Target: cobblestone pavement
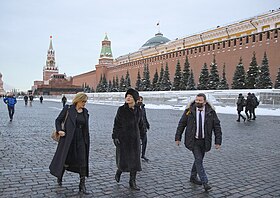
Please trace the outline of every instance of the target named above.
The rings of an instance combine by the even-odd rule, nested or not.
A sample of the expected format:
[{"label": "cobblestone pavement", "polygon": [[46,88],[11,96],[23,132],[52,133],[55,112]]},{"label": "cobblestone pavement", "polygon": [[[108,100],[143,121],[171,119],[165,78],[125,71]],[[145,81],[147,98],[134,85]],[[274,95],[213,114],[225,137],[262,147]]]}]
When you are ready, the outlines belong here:
[{"label": "cobblestone pavement", "polygon": [[[157,110],[147,109],[147,114],[152,128],[148,133],[147,157],[150,159],[150,163],[142,162],[142,171],[137,176],[137,183],[142,190],[136,192],[130,190],[128,183],[129,177],[128,173],[123,173],[119,184],[114,181],[115,167],[115,150],[111,137],[113,122],[117,107],[111,106],[87,104],[90,115],[91,148],[90,153],[90,176],[86,181],[87,189],[91,194],[84,197],[179,197],[280,197],[280,133],[279,129],[280,117],[266,116],[258,116],[256,121],[236,123],[236,115],[229,115],[219,114],[223,131],[223,144],[221,150],[212,149],[205,157],[205,168],[208,175],[209,182],[212,188],[207,194],[202,187],[194,185],[189,182],[190,171],[193,160],[192,153],[183,146],[176,147],[174,140],[175,131],[182,112],[177,110]],[[4,103],[0,102],[0,197],[77,197],[81,196],[78,191],[79,175],[74,173],[66,172],[63,181],[63,186],[59,187],[56,183],[56,178],[50,175],[48,167],[56,148],[56,143],[50,139],[50,134],[54,126],[54,120],[62,107],[60,103],[44,101],[42,105],[38,101],[34,101],[32,106],[25,107],[23,101],[18,101],[13,122],[9,122],[7,110]]]}]

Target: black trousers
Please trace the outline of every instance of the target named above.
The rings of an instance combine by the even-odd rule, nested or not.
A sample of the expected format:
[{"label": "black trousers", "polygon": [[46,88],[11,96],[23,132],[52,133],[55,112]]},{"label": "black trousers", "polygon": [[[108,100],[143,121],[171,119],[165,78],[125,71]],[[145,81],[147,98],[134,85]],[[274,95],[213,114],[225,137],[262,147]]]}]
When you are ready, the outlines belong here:
[{"label": "black trousers", "polygon": [[141,136],[142,144],[142,152],[141,156],[144,157],[146,152],[147,142],[147,135],[145,132],[145,134],[142,138]]},{"label": "black trousers", "polygon": [[14,111],[14,106],[12,107],[13,106],[8,106],[8,110],[10,119],[12,120],[13,119]]},{"label": "black trousers", "polygon": [[208,183],[208,179],[205,171],[203,165],[203,161],[205,153],[205,140],[203,139],[200,140],[196,139],[195,140],[193,151],[192,150],[195,159],[192,168],[191,173],[191,177],[196,177],[198,173],[201,182],[204,184]]},{"label": "black trousers", "polygon": [[241,116],[244,120],[245,117],[241,114],[241,111],[238,111],[238,119],[239,121]]}]

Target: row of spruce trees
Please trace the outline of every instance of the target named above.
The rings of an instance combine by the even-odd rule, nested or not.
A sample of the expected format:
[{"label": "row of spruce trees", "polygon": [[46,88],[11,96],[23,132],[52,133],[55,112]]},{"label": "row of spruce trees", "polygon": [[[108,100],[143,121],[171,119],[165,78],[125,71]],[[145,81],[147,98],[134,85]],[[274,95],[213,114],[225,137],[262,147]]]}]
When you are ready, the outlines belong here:
[{"label": "row of spruce trees", "polygon": [[[157,68],[154,74],[152,82],[150,79],[149,65],[144,65],[144,70],[142,76],[140,74],[140,69],[138,71],[135,89],[142,91],[159,91],[182,90],[205,90],[230,89],[226,77],[226,66],[224,62],[222,74],[220,78],[215,57],[214,55],[213,61],[210,65],[209,71],[206,63],[203,64],[197,85],[194,83],[194,75],[187,56],[186,57],[183,69],[182,71],[179,59],[177,63],[173,83],[170,81],[170,77],[168,63],[165,64],[165,69],[162,63],[160,71],[158,74]],[[232,89],[271,89],[273,84],[270,77],[268,59],[265,51],[262,61],[260,65],[257,64],[255,51],[254,51],[248,70],[245,72],[241,57],[236,67],[231,86]],[[132,86],[128,69],[125,78],[122,74],[120,81],[118,75],[108,82],[105,75],[102,75],[96,89],[96,92],[123,92]],[[274,88],[280,89],[280,67],[274,87]],[[84,87],[85,92],[93,92],[94,90],[85,84]]]}]

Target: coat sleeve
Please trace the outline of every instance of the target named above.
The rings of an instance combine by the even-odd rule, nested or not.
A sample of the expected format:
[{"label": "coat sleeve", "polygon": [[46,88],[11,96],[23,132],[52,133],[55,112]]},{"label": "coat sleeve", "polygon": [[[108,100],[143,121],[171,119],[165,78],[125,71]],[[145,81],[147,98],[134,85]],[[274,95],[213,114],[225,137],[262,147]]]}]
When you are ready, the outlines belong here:
[{"label": "coat sleeve", "polygon": [[140,116],[139,127],[140,133],[140,137],[144,137],[145,133],[144,125],[143,121],[144,122],[143,116],[141,116],[141,112],[140,111],[142,110],[139,109]]},{"label": "coat sleeve", "polygon": [[186,126],[187,126],[187,122],[189,111],[189,109],[186,109],[183,114],[178,124],[175,136],[175,141],[181,141],[182,135]]},{"label": "coat sleeve", "polygon": [[150,125],[147,118],[146,113],[146,109],[144,109],[143,112],[144,113],[143,118],[143,122],[147,123],[146,124],[147,129],[150,129]]},{"label": "coat sleeve", "polygon": [[55,121],[55,125],[56,129],[57,132],[62,130],[62,128],[61,124],[64,120],[69,107],[67,104],[62,110],[58,116]]},{"label": "coat sleeve", "polygon": [[112,139],[117,139],[119,138],[119,134],[121,130],[122,126],[121,117],[121,112],[120,108],[119,108],[115,117],[114,122],[112,137]]},{"label": "coat sleeve", "polygon": [[214,116],[213,123],[214,129],[213,127],[215,138],[215,144],[221,145],[222,141],[222,133],[221,128],[220,121],[216,113],[217,112],[214,112]]}]

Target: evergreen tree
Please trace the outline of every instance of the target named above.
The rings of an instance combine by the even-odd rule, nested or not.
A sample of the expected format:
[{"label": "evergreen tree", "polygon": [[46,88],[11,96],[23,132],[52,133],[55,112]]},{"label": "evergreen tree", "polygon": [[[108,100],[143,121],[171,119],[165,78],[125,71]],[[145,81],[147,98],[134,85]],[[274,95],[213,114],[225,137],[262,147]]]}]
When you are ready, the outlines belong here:
[{"label": "evergreen tree", "polygon": [[112,82],[113,81],[109,80],[108,88],[108,92],[112,92],[112,89],[113,85],[112,87]]},{"label": "evergreen tree", "polygon": [[108,90],[108,84],[105,74],[103,74],[102,82],[101,87],[101,92],[107,92]]},{"label": "evergreen tree", "polygon": [[184,68],[182,73],[182,77],[183,85],[181,86],[182,90],[185,90],[186,89],[190,74],[190,65],[188,60],[188,56],[186,56],[186,59],[184,64]]},{"label": "evergreen tree", "polygon": [[257,84],[257,88],[262,89],[271,89],[272,87],[272,82],[270,76],[269,70],[269,66],[266,52],[265,51],[264,55],[260,69],[260,73],[259,78]]},{"label": "evergreen tree", "polygon": [[217,68],[217,64],[215,58],[215,54],[213,60],[213,61],[210,65],[210,71],[208,85],[208,89],[213,90],[217,89],[219,85],[220,80],[219,78],[219,74]]},{"label": "evergreen tree", "polygon": [[149,91],[151,90],[151,84],[150,75],[149,66],[147,63],[146,70],[146,77],[145,75],[146,83],[146,90]]},{"label": "evergreen tree", "polygon": [[142,91],[142,80],[140,74],[140,70],[138,69],[137,79],[136,84],[136,90],[141,91]]},{"label": "evergreen tree", "polygon": [[153,91],[157,91],[158,89],[158,85],[157,87],[159,78],[157,68],[156,70],[153,78],[152,85],[152,89]]},{"label": "evergreen tree", "polygon": [[280,69],[279,67],[278,73],[276,77],[276,79],[274,87],[276,89],[280,89]]},{"label": "evergreen tree", "polygon": [[245,83],[246,81],[246,75],[244,67],[242,62],[242,58],[240,56],[240,60],[239,63],[236,67],[236,69],[233,77],[232,86],[231,84],[233,90],[234,89],[245,89],[246,87]]},{"label": "evergreen tree", "polygon": [[151,90],[151,86],[150,77],[149,69],[148,65],[144,65],[143,77],[142,82],[142,88],[143,86],[142,90],[145,91],[149,91]]},{"label": "evergreen tree", "polygon": [[172,90],[180,90],[180,85],[182,77],[181,70],[180,61],[178,60],[176,67],[174,78],[173,84],[172,86]]},{"label": "evergreen tree", "polygon": [[164,73],[161,84],[161,89],[159,90],[166,91],[170,91],[172,87],[172,85],[170,81],[170,76],[169,71],[168,64],[166,61],[166,65]]},{"label": "evergreen tree", "polygon": [[115,77],[113,77],[112,88],[112,92],[117,92],[119,90],[117,90]]},{"label": "evergreen tree", "polygon": [[164,71],[163,64],[161,66],[160,74],[157,86],[157,91],[160,91],[162,87],[162,80],[164,75]]},{"label": "evergreen tree", "polygon": [[103,84],[102,74],[100,77],[100,80],[96,88],[96,92],[102,92],[102,82]]},{"label": "evergreen tree", "polygon": [[115,88],[116,86],[116,91],[119,92],[120,91],[119,88],[120,90],[119,84],[119,80],[117,75],[116,77],[116,84]]},{"label": "evergreen tree", "polygon": [[223,69],[222,78],[219,85],[219,89],[224,90],[229,89],[229,88],[226,77],[225,67],[225,63],[224,62]]},{"label": "evergreen tree", "polygon": [[253,52],[253,56],[249,66],[249,68],[247,72],[246,84],[246,88],[251,89],[252,89],[256,88],[257,80],[259,77],[259,69],[257,63],[256,56],[255,52]]},{"label": "evergreen tree", "polygon": [[124,78],[122,74],[119,87],[119,91],[122,92],[126,91],[125,79]]},{"label": "evergreen tree", "polygon": [[131,87],[131,83],[130,76],[128,70],[127,71],[125,81],[125,85],[126,89],[124,90],[126,90]]},{"label": "evergreen tree", "polygon": [[196,90],[196,88],[194,80],[194,75],[192,70],[191,69],[190,74],[187,87],[186,89],[189,90]]},{"label": "evergreen tree", "polygon": [[207,65],[205,62],[204,64],[201,71],[199,78],[199,80],[198,84],[197,89],[202,90],[208,90],[208,85],[207,87],[209,79],[209,74],[208,70]]}]

